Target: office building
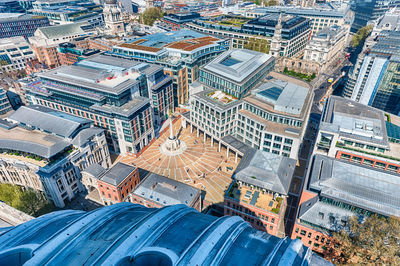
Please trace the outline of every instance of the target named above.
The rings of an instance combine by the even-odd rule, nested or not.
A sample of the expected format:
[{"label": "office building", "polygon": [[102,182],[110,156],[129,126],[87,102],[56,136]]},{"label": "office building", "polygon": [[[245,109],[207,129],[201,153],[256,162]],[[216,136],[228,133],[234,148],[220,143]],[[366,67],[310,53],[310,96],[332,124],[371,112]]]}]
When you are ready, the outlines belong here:
[{"label": "office building", "polygon": [[1,71],[6,72],[11,72],[17,70],[25,70],[27,62],[36,58],[29,44],[26,39],[21,36],[17,37],[13,37],[2,39],[0,39],[0,67]]},{"label": "office building", "polygon": [[1,164],[0,179],[1,183],[8,183],[27,187],[41,191],[46,195],[47,199],[53,202],[58,207],[63,207],[79,192],[83,190],[80,172],[90,165],[96,163],[106,167],[111,165],[110,155],[105,140],[104,130],[93,126],[93,123],[89,120],[76,117],[39,106],[21,107],[6,119],[1,121],[0,134],[0,146],[1,151],[0,158]]},{"label": "office building", "polygon": [[169,30],[178,30],[183,29],[185,24],[201,17],[199,13],[193,12],[188,12],[186,13],[178,13],[176,14],[172,13],[167,15],[163,17],[163,27],[164,27]]},{"label": "office building", "polygon": [[20,13],[0,13],[0,38],[8,38],[18,36],[22,36],[26,38],[33,36],[35,31],[39,28],[49,26],[49,21],[46,17],[40,16],[34,16],[26,14]]},{"label": "office building", "polygon": [[372,23],[380,17],[382,16],[393,7],[398,7],[400,4],[400,2],[396,0],[392,1],[384,0],[373,0],[369,1],[359,0],[354,0],[351,4],[354,11],[354,21],[351,27],[351,31],[355,33],[356,31],[370,23]]},{"label": "office building", "polygon": [[308,84],[278,73],[271,72],[267,80],[256,84],[248,96],[240,100],[233,96],[202,84],[204,90],[193,95],[191,99],[190,119],[192,123],[211,136],[218,140],[230,135],[234,136],[240,141],[251,147],[279,155],[292,158],[297,160],[299,150],[305,134],[313,100],[313,94]]},{"label": "office building", "polygon": [[378,37],[377,43],[372,47],[367,55],[365,55],[358,73],[357,79],[352,90],[347,91],[348,95],[351,91],[351,99],[366,105],[369,105],[394,114],[400,114],[400,100],[399,77],[400,73],[398,69],[400,69],[400,47],[398,43],[400,39],[400,34],[396,31],[382,31]]},{"label": "office building", "polygon": [[237,119],[237,123],[236,138],[248,145],[261,150],[297,160],[301,144],[305,134],[312,105],[314,95],[309,85],[305,83],[278,73],[270,73],[273,78],[254,89],[249,96],[243,99],[243,108],[238,112]]},{"label": "office building", "polygon": [[202,199],[201,190],[191,186],[154,173],[149,173],[140,183],[129,196],[129,201],[135,204],[139,204],[151,208],[160,208],[172,205],[183,204],[200,211],[202,210]]},{"label": "office building", "polygon": [[91,27],[99,27],[104,25],[103,10],[101,6],[87,0],[75,0],[71,1],[67,0],[40,0],[33,2],[33,8],[29,12],[30,14],[47,17],[52,25],[70,24],[72,23],[85,22],[91,25]]},{"label": "office building", "polygon": [[72,24],[67,24],[63,25],[51,26],[40,28],[35,31],[34,36],[30,37],[29,40],[32,48],[40,63],[45,64],[48,68],[53,68],[61,65],[57,50],[59,44],[72,41],[77,38],[87,36],[92,32],[89,24],[85,23],[74,23]]},{"label": "office building", "polygon": [[323,29],[334,25],[339,26],[346,29],[347,33],[349,31],[354,19],[354,12],[350,10],[350,6],[346,3],[334,2],[329,3],[321,3],[313,7],[287,6],[282,5],[280,6],[260,7],[250,10],[246,12],[246,17],[251,18],[256,18],[264,16],[267,14],[275,14],[284,13],[288,15],[299,16],[309,19],[310,23],[311,31],[314,34]]},{"label": "office building", "polygon": [[12,107],[8,98],[7,95],[6,91],[1,87],[0,88],[0,115],[2,116],[6,114],[11,111],[12,111]]},{"label": "office building", "polygon": [[357,216],[361,221],[370,216],[376,214],[386,217],[393,216],[400,217],[399,193],[400,185],[400,179],[398,175],[369,167],[348,162],[341,161],[337,159],[321,155],[315,155],[306,188],[303,192],[300,201],[300,206],[297,214],[297,218],[291,235],[292,239],[296,238],[302,240],[303,244],[316,251],[321,253],[330,248],[334,248],[332,241],[333,233],[348,229],[348,222],[351,216]]},{"label": "office building", "polygon": [[331,96],[326,103],[321,120],[313,153],[325,155],[335,158],[370,167],[378,168],[389,172],[400,173],[400,148],[399,141],[400,137],[399,132],[400,120],[398,116],[386,114],[378,109],[364,105],[350,100],[335,96]]},{"label": "office building", "polygon": [[290,57],[294,56],[303,50],[310,36],[310,20],[299,16],[275,13],[262,16],[257,18],[251,19],[243,17],[229,16],[221,16],[219,17],[195,20],[186,24],[186,27],[203,33],[218,36],[224,38],[228,37],[232,39],[231,48],[246,48],[252,41],[264,46],[262,50],[268,49],[270,41],[274,35],[277,26],[281,20],[281,34],[280,47],[282,52],[281,56]]},{"label": "office building", "polygon": [[121,202],[125,201],[128,197],[129,193],[131,193],[140,182],[138,168],[133,166],[118,162],[109,169],[103,172],[100,176],[96,177],[98,179],[97,183],[100,196],[104,205],[110,205]]},{"label": "office building", "polygon": [[262,151],[253,149],[249,149],[241,160],[232,177],[233,181],[226,193],[224,197],[224,215],[234,215],[239,216],[250,223],[253,227],[259,230],[265,231],[273,235],[280,235],[284,230],[283,219],[285,214],[289,189],[296,163],[293,159],[287,158]]},{"label": "office building", "polygon": [[92,120],[97,125],[107,129],[107,139],[113,152],[124,154],[138,154],[154,137],[154,126],[158,127],[173,107],[172,86],[172,79],[164,74],[162,67],[141,62],[104,55],[98,55],[69,66],[64,66],[39,74],[40,79],[26,87],[28,101],[32,104],[38,104]]},{"label": "office building", "polygon": [[338,59],[343,57],[345,46],[346,48],[348,37],[348,32],[346,29],[339,26],[331,26],[321,30],[313,36],[308,44],[306,45],[303,58],[308,61],[313,61],[319,63],[321,67],[329,65],[333,63]]},{"label": "office building", "polygon": [[[77,210],[66,210],[52,213],[35,219],[16,227],[1,228],[0,247],[3,254],[0,258],[3,264],[12,265],[27,263],[41,265],[46,263],[53,264],[71,264],[75,265],[88,264],[97,264],[116,265],[128,263],[133,259],[137,265],[155,264],[164,265],[186,265],[194,263],[201,265],[259,265],[269,260],[272,264],[323,266],[330,264],[302,245],[300,241],[287,238],[279,238],[254,229],[247,223],[238,217],[217,217],[200,213],[193,209],[183,205],[168,206],[162,209],[151,209],[129,203],[122,203],[105,207],[89,212]],[[26,252],[35,245],[35,256],[25,256]]]},{"label": "office building", "polygon": [[25,11],[23,8],[20,4],[18,0],[1,0],[0,3],[0,13],[24,13]]},{"label": "office building", "polygon": [[154,34],[134,39],[125,43],[114,46],[112,53],[117,56],[143,61],[160,65],[164,68],[164,72],[173,78],[173,88],[175,105],[182,104],[187,104],[189,97],[189,85],[199,78],[199,68],[210,61],[229,47],[229,41],[216,38],[188,30],[177,31]]},{"label": "office building", "polygon": [[201,68],[199,81],[205,85],[214,89],[223,91],[237,98],[242,98],[260,81],[265,78],[266,74],[273,70],[275,61],[273,57],[267,54],[243,49],[233,49],[223,53],[206,65]]},{"label": "office building", "polygon": [[97,49],[85,49],[78,47],[74,43],[70,42],[65,42],[67,43],[60,43],[57,49],[58,54],[57,54],[59,61],[61,65],[72,65],[78,62],[96,54],[100,53],[101,51]]}]

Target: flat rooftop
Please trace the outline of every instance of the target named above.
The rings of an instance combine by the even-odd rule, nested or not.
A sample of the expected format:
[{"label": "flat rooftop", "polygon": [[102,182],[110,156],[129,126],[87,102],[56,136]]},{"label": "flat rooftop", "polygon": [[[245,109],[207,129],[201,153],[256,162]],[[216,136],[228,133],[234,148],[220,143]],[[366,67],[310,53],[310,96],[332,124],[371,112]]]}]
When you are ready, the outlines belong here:
[{"label": "flat rooftop", "polygon": [[[84,60],[83,60],[75,65],[69,66],[64,66],[39,74],[40,77],[53,80],[60,81],[70,84],[89,88],[97,91],[117,94],[127,89],[137,82],[136,80],[140,73],[142,71],[151,66],[152,65],[146,63],[104,55],[97,55]],[[73,93],[73,88],[60,87],[56,84],[48,84],[44,84],[54,89],[68,90]],[[93,93],[85,92],[78,90],[75,92],[80,94],[84,93],[88,97],[98,98],[100,96]]]},{"label": "flat rooftop", "polygon": [[203,67],[203,69],[215,75],[217,75],[224,79],[228,79],[236,83],[242,83],[253,74],[261,67],[274,59],[272,56],[267,54],[250,50],[242,49],[233,49],[225,52],[220,55]]},{"label": "flat rooftop", "polygon": [[[193,39],[197,38],[208,37],[207,35],[190,30],[184,30],[174,31],[168,32],[158,33],[140,37],[141,43],[140,41],[140,45],[146,46],[150,47],[161,48],[168,44],[189,39]],[[136,42],[137,40],[136,39],[132,42]]]},{"label": "flat rooftop", "polygon": [[382,170],[361,165],[359,165],[317,154],[314,158],[314,161],[310,175],[308,189],[317,192],[322,196],[342,202],[374,212],[389,216],[391,215],[400,216],[400,179],[398,175]]},{"label": "flat rooftop", "polygon": [[180,204],[184,204],[190,206],[197,198],[201,191],[201,190],[191,186],[154,173],[150,173],[137,187],[133,193],[142,198],[160,205],[165,206]]},{"label": "flat rooftop", "polygon": [[293,115],[300,116],[301,112],[306,104],[306,99],[309,99],[310,92],[309,88],[304,87],[282,80],[275,79],[268,82],[264,82],[251,92],[256,98],[266,102],[272,105],[274,110],[279,112]]},{"label": "flat rooftop", "polygon": [[361,104],[351,100],[336,96],[331,96],[328,101],[326,108],[325,114],[320,124],[320,130],[337,133],[348,138],[374,143],[379,145],[383,145],[388,148],[389,147],[384,114],[382,111],[372,107]]}]

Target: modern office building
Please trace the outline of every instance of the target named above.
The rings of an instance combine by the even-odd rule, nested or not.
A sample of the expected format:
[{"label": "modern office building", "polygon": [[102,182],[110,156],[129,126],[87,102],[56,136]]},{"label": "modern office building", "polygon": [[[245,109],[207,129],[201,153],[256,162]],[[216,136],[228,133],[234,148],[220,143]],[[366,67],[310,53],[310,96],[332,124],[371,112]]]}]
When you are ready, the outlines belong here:
[{"label": "modern office building", "polygon": [[18,36],[22,36],[26,38],[33,36],[35,31],[39,28],[49,26],[49,21],[46,17],[40,16],[34,16],[22,13],[0,13],[0,38],[8,38]]},{"label": "modern office building", "polygon": [[32,48],[40,63],[45,64],[48,68],[53,68],[61,65],[60,60],[57,49],[59,44],[72,41],[77,38],[82,37],[88,36],[92,33],[90,25],[86,23],[72,23],[74,24],[69,24],[53,26],[43,27],[36,30],[33,37],[28,38]]},{"label": "modern office building", "polygon": [[25,11],[23,7],[20,4],[18,0],[1,0],[0,3],[0,13],[24,13]]},{"label": "modern office building", "polygon": [[394,115],[386,114],[378,109],[336,96],[331,96],[325,105],[320,124],[313,154],[320,154],[335,158],[370,167],[378,168],[390,172],[400,174],[400,146],[399,142],[400,136],[400,118]]},{"label": "modern office building", "polygon": [[72,65],[87,58],[96,54],[100,53],[101,51],[97,49],[84,49],[76,46],[74,43],[70,42],[65,42],[67,43],[63,43],[59,44],[58,49],[57,47],[59,61],[61,65]]},{"label": "modern office building", "polygon": [[163,17],[163,27],[164,27],[169,30],[178,30],[183,29],[185,24],[201,17],[199,13],[193,12],[188,12],[186,13],[178,13],[176,14],[172,13],[167,15]]},{"label": "modern office building", "polygon": [[260,17],[252,19],[241,17],[222,16],[214,18],[206,18],[192,21],[186,24],[186,27],[204,33],[226,38],[228,37],[232,39],[231,48],[245,48],[253,41],[266,46],[265,49],[268,49],[270,40],[274,34],[279,21],[281,21],[281,39],[280,43],[282,54],[280,56],[291,57],[297,54],[303,50],[310,37],[310,21],[303,17],[277,13],[275,14],[270,14]]},{"label": "modern office building", "polygon": [[12,111],[12,107],[8,98],[7,95],[6,91],[1,87],[0,88],[0,115],[2,116],[6,114],[11,111]]},{"label": "modern office building", "polygon": [[173,77],[174,97],[175,105],[188,103],[189,98],[189,85],[199,78],[199,68],[210,61],[219,54],[228,49],[229,45],[229,41],[220,39],[202,34],[189,30],[181,30],[177,31],[154,34],[135,39],[126,43],[114,46],[112,53],[115,55],[156,64],[163,66],[165,73]]},{"label": "modern office building", "polygon": [[67,0],[38,0],[33,3],[33,8],[29,12],[30,14],[47,17],[52,25],[68,24],[81,22],[85,22],[89,23],[93,27],[99,27],[104,25],[103,10],[101,6],[87,0],[75,0],[71,1]]},{"label": "modern office building", "polygon": [[[267,261],[274,265],[296,265],[325,266],[331,264],[302,245],[300,241],[287,238],[279,238],[256,230],[240,218],[225,216],[220,218],[200,213],[193,209],[183,205],[168,206],[162,209],[152,209],[129,203],[121,203],[115,205],[103,207],[90,212],[86,212],[78,210],[67,210],[51,213],[27,222],[17,227],[11,227],[1,228],[0,245],[2,252],[0,260],[4,265],[13,265],[28,264],[41,265],[46,263],[53,264],[71,264],[75,265],[90,264],[120,265],[130,263],[132,259],[139,265],[157,264],[162,265],[188,265],[192,263],[202,265],[260,265]],[[24,252],[31,252],[30,247],[35,247],[35,256],[29,256]]]},{"label": "modern office building", "polygon": [[297,214],[297,218],[291,236],[292,240],[296,238],[302,240],[303,244],[316,251],[321,253],[330,248],[334,248],[331,237],[333,232],[337,232],[347,229],[349,218],[356,215],[360,221],[373,214],[377,214],[386,217],[393,216],[400,217],[399,191],[400,187],[400,179],[398,175],[377,169],[355,163],[346,162],[333,158],[321,155],[315,155],[311,167],[309,178],[300,200],[300,206]]},{"label": "modern office building", "polygon": [[393,7],[400,7],[400,1],[396,0],[392,1],[384,0],[373,0],[369,1],[359,0],[352,0],[351,7],[354,12],[354,21],[351,28],[352,33],[356,31],[370,23],[372,23],[380,17],[382,16]]},{"label": "modern office building", "polygon": [[0,67],[1,71],[6,72],[11,72],[17,70],[24,70],[28,61],[32,60],[36,57],[25,38],[21,36],[17,37],[13,37],[2,39],[0,39]]},{"label": "modern office building", "polygon": [[191,186],[154,173],[149,173],[131,193],[129,196],[129,201],[135,204],[139,204],[151,208],[160,208],[172,205],[183,204],[200,211],[202,210],[202,190]]},{"label": "modern office building", "polygon": [[215,139],[221,139],[228,135],[232,135],[245,144],[257,149],[283,156],[297,159],[299,150],[305,134],[313,100],[313,93],[308,84],[282,74],[271,72],[267,80],[256,85],[248,96],[240,100],[233,96],[208,86],[202,85],[205,90],[198,92],[191,97],[190,121]]},{"label": "modern office building", "polygon": [[252,10],[246,11],[246,17],[251,18],[256,18],[264,16],[267,14],[275,14],[284,13],[288,15],[299,16],[305,17],[310,20],[310,25],[312,33],[314,34],[323,29],[334,25],[342,27],[349,31],[354,19],[354,12],[350,10],[350,7],[348,3],[340,2],[332,2],[328,3],[321,3],[312,7],[290,6],[281,5],[279,6],[262,7],[258,7]]},{"label": "modern office building", "polygon": [[250,96],[243,98],[243,108],[238,112],[237,119],[237,123],[236,138],[248,145],[261,150],[297,160],[299,151],[305,134],[311,110],[314,95],[312,90],[308,84],[278,73],[271,73],[272,78],[267,82],[263,83],[252,91]]},{"label": "modern office building", "polygon": [[107,139],[113,152],[124,154],[138,154],[155,136],[154,128],[159,126],[173,108],[172,85],[172,79],[163,73],[162,67],[141,62],[104,55],[98,55],[69,66],[64,66],[39,74],[40,79],[26,88],[28,101],[32,104],[38,104],[92,120],[97,125],[107,129]]},{"label": "modern office building", "polygon": [[[400,90],[399,86],[400,80],[400,44],[399,46],[400,34],[398,31],[383,31],[379,34],[377,43],[370,49],[368,54],[364,58],[358,73],[357,79],[351,92],[351,99],[366,105],[369,105],[394,114],[400,114]],[[346,92],[349,93],[350,89]]]},{"label": "modern office building", "polygon": [[139,183],[140,181],[138,168],[133,166],[118,162],[109,169],[105,171],[97,177],[97,183],[100,196],[104,205],[110,205],[122,202],[127,200],[129,195],[135,188]]},{"label": "modern office building", "polygon": [[262,53],[244,49],[233,49],[223,53],[201,68],[199,81],[205,85],[216,90],[220,90],[233,96],[233,97],[240,98],[244,97],[250,90],[254,88],[256,84],[263,80],[268,73],[273,70],[274,66],[275,60],[272,56]]},{"label": "modern office building", "polygon": [[249,149],[241,160],[232,177],[233,180],[224,197],[224,214],[239,216],[250,223],[253,227],[259,230],[265,231],[273,235],[280,235],[284,230],[284,226],[283,219],[285,214],[289,189],[296,164],[296,160],[253,149]]},{"label": "modern office building", "polygon": [[1,151],[0,158],[1,165],[0,170],[0,182],[18,185],[42,191],[50,201],[54,202],[55,206],[62,207],[83,189],[80,172],[90,165],[96,163],[106,168],[111,165],[110,155],[106,144],[104,130],[93,126],[93,123],[89,120],[76,117],[39,106],[21,107],[7,118],[1,121],[0,134],[0,146]]}]

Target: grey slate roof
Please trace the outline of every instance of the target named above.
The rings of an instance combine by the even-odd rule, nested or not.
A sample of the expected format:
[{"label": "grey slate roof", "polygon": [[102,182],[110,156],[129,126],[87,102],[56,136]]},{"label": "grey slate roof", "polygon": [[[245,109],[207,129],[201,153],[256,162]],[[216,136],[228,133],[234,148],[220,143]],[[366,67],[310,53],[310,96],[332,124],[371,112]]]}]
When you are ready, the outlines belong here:
[{"label": "grey slate roof", "polygon": [[70,145],[70,143],[65,141],[61,138],[54,136],[47,136],[47,138],[55,142],[52,146],[44,145],[39,143],[35,143],[28,141],[19,140],[5,139],[7,138],[0,139],[0,148],[5,149],[14,150],[33,154],[38,155],[45,158],[50,158],[55,155],[62,151]]},{"label": "grey slate roof", "polygon": [[144,199],[154,202],[163,206],[166,206],[178,204],[184,204],[190,206],[197,197],[201,191],[198,189],[186,184],[173,180],[169,178],[152,173],[150,173],[137,187],[133,193]]},{"label": "grey slate roof", "polygon": [[61,37],[75,35],[82,35],[87,33],[81,27],[88,24],[86,22],[82,22],[80,23],[74,23],[61,25],[42,27],[38,29],[38,30],[42,32],[49,39]]},{"label": "grey slate roof", "polygon": [[288,194],[291,180],[293,175],[296,164],[296,160],[255,149],[249,148],[241,160],[233,176],[233,179],[247,183],[255,186],[286,195]]},{"label": "grey slate roof", "polygon": [[317,192],[322,196],[342,202],[383,215],[391,215],[400,216],[400,177],[389,172],[366,166],[358,165],[321,155],[315,155],[309,183],[309,190]]},{"label": "grey slate roof", "polygon": [[119,162],[118,163],[114,165],[103,174],[100,179],[101,181],[105,182],[114,186],[118,186],[126,177],[134,171],[137,168],[132,166]]},{"label": "grey slate roof", "polygon": [[81,146],[85,144],[88,140],[94,136],[104,132],[104,129],[95,127],[90,127],[92,128],[87,128],[83,129],[76,135],[72,141],[72,144],[75,146]]},{"label": "grey slate roof", "polygon": [[102,174],[107,170],[102,167],[102,166],[96,163],[90,165],[82,172],[85,172],[89,174],[94,177],[94,178],[99,179]]},{"label": "grey slate roof", "polygon": [[8,120],[14,121],[28,125],[44,131],[48,131],[64,138],[73,138],[77,130],[85,126],[89,126],[92,122],[89,120],[77,117],[60,112],[55,111],[51,109],[44,107],[35,105],[33,106],[22,106],[16,111],[8,117]]}]

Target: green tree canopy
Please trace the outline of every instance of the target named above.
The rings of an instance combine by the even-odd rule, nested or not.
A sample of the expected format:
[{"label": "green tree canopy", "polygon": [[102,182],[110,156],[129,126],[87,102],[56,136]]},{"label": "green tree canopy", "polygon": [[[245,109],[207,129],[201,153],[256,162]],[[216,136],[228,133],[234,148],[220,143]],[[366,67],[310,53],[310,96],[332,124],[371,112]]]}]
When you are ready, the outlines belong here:
[{"label": "green tree canopy", "polygon": [[355,215],[348,221],[349,229],[344,230],[339,233],[334,233],[334,248],[327,250],[325,257],[336,264],[348,264],[371,265],[400,265],[400,218],[395,217],[385,218],[374,215],[365,219],[364,223],[359,223],[358,219]]},{"label": "green tree canopy", "polygon": [[44,196],[39,192],[35,191],[31,189],[27,189],[23,190],[21,187],[13,185],[7,184],[0,184],[0,200],[6,203],[6,204],[32,216],[39,216],[45,213],[53,210],[53,205],[47,202]]},{"label": "green tree canopy", "polygon": [[373,28],[373,25],[368,25],[359,29],[353,37],[352,36],[351,42],[351,46],[354,48],[360,46],[358,45],[362,45],[365,40],[371,32]]},{"label": "green tree canopy", "polygon": [[142,23],[146,24],[147,25],[152,26],[155,21],[163,17],[163,14],[160,8],[154,7],[152,8],[147,8],[141,15]]}]

